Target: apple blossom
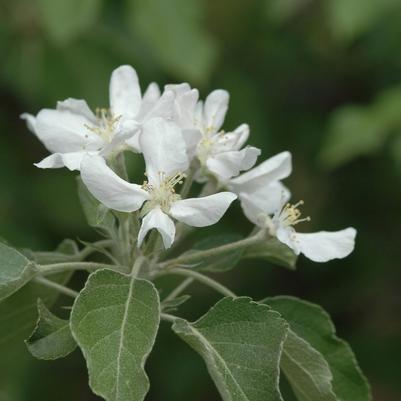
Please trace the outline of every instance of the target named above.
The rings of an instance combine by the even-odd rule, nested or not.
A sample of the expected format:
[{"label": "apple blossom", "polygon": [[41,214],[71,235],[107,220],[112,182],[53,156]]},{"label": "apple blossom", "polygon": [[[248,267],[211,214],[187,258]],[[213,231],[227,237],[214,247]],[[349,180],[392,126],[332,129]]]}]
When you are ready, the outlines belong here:
[{"label": "apple blossom", "polygon": [[172,218],[191,226],[202,227],[214,224],[220,219],[237,196],[230,192],[222,192],[209,196],[198,198],[181,199],[180,195],[175,192],[175,186],[185,178],[185,172],[188,168],[189,162],[185,143],[180,129],[175,123],[159,118],[155,118],[145,123],[139,140],[146,166],[146,180],[143,185],[131,184],[121,178],[107,166],[105,160],[98,156],[89,156],[84,159],[81,168],[82,180],[93,195],[108,208],[125,212],[131,212],[141,209],[142,223],[138,236],[139,247],[147,233],[154,228],[158,230],[162,237],[165,248],[169,248],[173,243],[175,235],[175,226]]},{"label": "apple blossom", "polygon": [[114,70],[111,74],[109,95],[110,99],[110,109],[97,109],[96,114],[92,112],[85,101],[70,98],[57,103],[56,109],[44,109],[39,112],[36,117],[27,113],[22,114],[21,118],[25,119],[29,128],[43,143],[52,154],[35,165],[41,168],[53,168],[66,167],[71,170],[79,170],[82,159],[86,154],[92,155],[97,154],[103,157],[109,157],[126,149],[127,145],[137,150],[137,138],[141,125],[148,120],[157,116],[170,117],[172,112],[173,93],[166,91],[161,97],[157,84],[151,83],[142,98],[136,72],[131,66],[125,65]]}]

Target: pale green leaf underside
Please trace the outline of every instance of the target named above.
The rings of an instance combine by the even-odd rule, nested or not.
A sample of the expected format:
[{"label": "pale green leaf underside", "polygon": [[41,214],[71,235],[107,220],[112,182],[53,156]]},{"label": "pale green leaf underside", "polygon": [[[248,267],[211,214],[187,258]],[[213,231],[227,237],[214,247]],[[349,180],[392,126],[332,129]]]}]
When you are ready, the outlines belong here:
[{"label": "pale green leaf underside", "polygon": [[33,333],[26,342],[27,347],[32,355],[39,359],[52,360],[64,357],[71,353],[76,347],[76,343],[71,334],[68,320],[60,319],[49,311],[41,300],[39,298],[38,303],[39,318]]},{"label": "pale green leaf underside", "polygon": [[152,283],[142,279],[136,279],[108,270],[100,270],[90,275],[85,287],[81,292],[74,304],[71,316],[71,328],[74,336],[86,359],[90,378],[90,386],[94,392],[109,401],[139,401],[143,400],[149,388],[149,381],[144,369],[145,362],[153,346],[158,328],[160,317],[160,306],[158,293]]},{"label": "pale green leaf underside", "polygon": [[332,375],[328,364],[322,355],[317,351],[307,342],[297,335],[291,330],[289,330],[284,346],[280,366],[292,387],[299,401],[336,401],[338,400],[333,392],[332,385]]},{"label": "pale green leaf underside", "polygon": [[297,256],[290,248],[274,238],[272,238],[267,241],[251,246],[245,250],[243,257],[246,258],[259,259],[263,259],[275,264],[288,268],[295,271]]},{"label": "pale green leaf underside", "polygon": [[[231,250],[222,254],[222,255],[210,257],[202,257],[197,261],[193,261],[194,269],[202,271],[219,272],[224,272],[230,270],[235,267],[243,255],[244,249],[242,248],[235,250]],[[196,243],[193,247],[193,249],[183,254],[182,257],[186,255],[191,255],[194,251],[203,250],[208,250],[208,249],[228,244],[242,239],[242,236],[234,234],[228,234],[224,235],[220,235],[206,238]]]},{"label": "pale green leaf underside", "polygon": [[287,321],[290,325],[290,329],[298,336],[307,342],[326,359],[332,373],[333,377],[332,385],[334,393],[340,401],[371,401],[372,398],[368,382],[361,371],[356,360],[355,356],[350,347],[346,342],[336,336],[334,326],[328,314],[320,306],[292,297],[283,297],[268,298],[264,302],[280,313]]},{"label": "pale green leaf underside", "polygon": [[244,297],[234,299],[227,297],[220,301],[201,318],[192,324],[182,319],[177,319],[173,326],[173,330],[185,341],[201,355],[205,361],[209,372],[217,387],[224,401],[282,401],[278,387],[279,379],[279,363],[283,342],[286,336],[287,326],[284,320],[280,316],[265,305],[258,304]]},{"label": "pale green leaf underside", "polygon": [[0,300],[4,299],[11,295],[28,282],[35,274],[35,267],[34,263],[30,262],[26,257],[16,250],[0,242]]}]

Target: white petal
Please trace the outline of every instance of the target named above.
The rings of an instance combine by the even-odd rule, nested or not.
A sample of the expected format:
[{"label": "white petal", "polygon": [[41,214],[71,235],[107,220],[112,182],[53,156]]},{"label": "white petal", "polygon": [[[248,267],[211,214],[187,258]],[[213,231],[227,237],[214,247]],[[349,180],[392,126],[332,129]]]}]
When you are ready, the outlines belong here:
[{"label": "white petal", "polygon": [[266,187],[262,187],[252,193],[245,193],[243,192],[239,193],[239,198],[241,202],[241,206],[246,217],[255,224],[262,227],[266,225],[266,216],[267,216],[281,209],[282,205],[288,201],[290,197],[290,191],[280,182],[274,182]]},{"label": "white petal", "polygon": [[36,134],[46,147],[50,151],[54,153],[64,153],[75,152],[85,150],[96,150],[103,145],[103,140],[88,128],[94,125],[86,118],[81,115],[66,111],[43,109],[38,114],[36,118],[35,129]]},{"label": "white petal", "polygon": [[241,149],[244,144],[245,144],[249,137],[249,135],[250,129],[248,124],[242,124],[234,130],[234,132],[237,136],[238,140],[237,138],[236,146],[235,144],[237,150]]},{"label": "white petal", "polygon": [[239,151],[230,151],[221,153],[208,158],[206,163],[209,170],[224,180],[227,180],[232,177],[236,176],[243,170],[247,170],[253,166],[256,162],[257,158],[261,153],[260,149],[253,147],[247,147]]},{"label": "white petal", "polygon": [[111,75],[109,92],[110,98],[110,104],[111,110],[114,116],[125,116],[133,118],[138,114],[141,104],[141,93],[137,74],[134,68],[128,65],[123,65],[114,70]]},{"label": "white petal", "polygon": [[198,129],[183,129],[182,132],[183,137],[186,144],[187,152],[190,161],[191,160],[192,160],[196,152],[196,149],[199,142],[202,138],[202,134],[201,133]]},{"label": "white petal", "polygon": [[85,118],[92,122],[93,125],[97,123],[96,117],[90,109],[85,100],[76,99],[72,98],[65,99],[67,100],[57,102],[57,110],[62,111],[66,111],[70,112],[74,114],[81,115]]},{"label": "white petal", "polygon": [[81,164],[81,176],[84,183],[92,194],[95,197],[108,208],[124,212],[131,212],[137,210],[142,206],[143,202],[149,198],[149,194],[138,185],[129,183],[122,179],[107,166],[103,158],[99,156],[89,156],[84,158]]},{"label": "white petal", "polygon": [[157,207],[153,209],[143,218],[141,227],[138,236],[138,247],[141,245],[146,235],[151,229],[156,228],[162,236],[163,242],[165,249],[170,248],[174,240],[175,234],[175,225],[168,215],[164,214],[161,209]]},{"label": "white petal", "polygon": [[205,126],[213,132],[217,132],[221,127],[224,121],[225,116],[228,108],[229,96],[228,92],[224,90],[215,90],[209,94],[205,101],[204,108],[204,114]]},{"label": "white petal", "polygon": [[36,117],[31,114],[27,113],[24,113],[20,115],[20,116],[21,119],[25,120],[29,130],[34,133],[35,133],[36,136]]},{"label": "white petal", "polygon": [[116,155],[117,154],[124,150],[125,145],[131,138],[135,137],[140,128],[139,124],[134,120],[124,120],[119,124],[118,131],[114,135],[110,143],[106,144],[101,151],[100,155],[104,157],[108,157],[112,154]]},{"label": "white petal", "polygon": [[200,198],[193,198],[176,201],[171,207],[169,212],[172,217],[191,226],[198,227],[208,226],[214,224],[220,220],[230,205],[237,197],[235,194],[228,192],[223,192]]},{"label": "white petal", "polygon": [[286,245],[293,250],[296,255],[299,255],[301,252],[300,242],[296,239],[298,235],[292,226],[278,226],[276,232],[276,236],[278,240]]},{"label": "white petal", "polygon": [[291,156],[290,152],[283,152],[268,159],[256,167],[231,180],[230,181],[230,189],[237,193],[242,192],[253,192],[262,187],[266,186],[275,181],[284,179],[290,175],[292,169]]},{"label": "white petal", "polygon": [[160,89],[157,83],[153,82],[148,85],[148,86],[143,95],[142,102],[148,103],[154,103],[159,99],[161,94]]},{"label": "white petal", "polygon": [[316,262],[326,262],[332,259],[343,258],[349,255],[354,250],[356,231],[354,228],[348,228],[343,230],[335,232],[328,232],[324,231],[313,233],[304,234],[298,233],[296,235],[296,239],[299,244],[300,250],[306,257]]},{"label": "white petal", "polygon": [[189,162],[186,150],[186,145],[180,129],[175,123],[159,118],[154,118],[144,124],[142,133],[140,134],[139,143],[145,159],[147,176],[149,181],[152,185],[158,185],[160,182],[160,175],[161,173],[168,177],[179,172],[184,172],[188,169]]},{"label": "white petal", "polygon": [[66,167],[72,171],[76,170],[80,171],[80,167],[83,157],[88,153],[84,152],[74,152],[72,153],[55,153],[47,157],[40,162],[35,164],[36,167],[44,169],[51,168],[59,168]]},{"label": "white petal", "polygon": [[171,91],[165,91],[162,95],[149,109],[145,114],[139,113],[138,119],[143,122],[152,118],[159,117],[169,120],[173,119],[174,99],[174,93]]}]

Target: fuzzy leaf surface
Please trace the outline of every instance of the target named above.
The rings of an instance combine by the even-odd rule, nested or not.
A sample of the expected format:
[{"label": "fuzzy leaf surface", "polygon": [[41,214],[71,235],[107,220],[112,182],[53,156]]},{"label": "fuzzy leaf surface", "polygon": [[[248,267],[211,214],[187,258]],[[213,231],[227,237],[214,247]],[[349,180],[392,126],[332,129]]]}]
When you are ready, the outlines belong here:
[{"label": "fuzzy leaf surface", "polygon": [[209,372],[217,387],[224,401],[283,401],[278,387],[279,381],[279,363],[288,325],[278,314],[265,305],[255,303],[248,297],[233,298],[227,297],[221,300],[202,317],[193,323],[178,318],[173,325],[173,330],[196,351],[200,354],[205,361]]},{"label": "fuzzy leaf surface", "polygon": [[299,401],[309,401],[313,400],[326,401],[337,401],[338,399],[333,392],[332,385],[332,374],[329,366],[324,357],[307,342],[297,335],[290,329],[284,345],[280,366],[292,387]]},{"label": "fuzzy leaf surface", "polygon": [[258,259],[262,259],[278,265],[287,268],[291,270],[295,270],[296,266],[297,255],[288,247],[276,239],[272,238],[262,243],[251,246],[245,250],[243,257],[245,258]]},{"label": "fuzzy leaf surface", "polygon": [[71,333],[68,320],[61,319],[50,312],[42,301],[39,298],[37,303],[39,316],[37,324],[34,331],[26,342],[27,347],[32,355],[39,359],[52,360],[65,357],[76,349],[76,343]]},{"label": "fuzzy leaf surface", "polygon": [[[267,298],[264,302],[280,313],[289,324],[292,331],[298,336],[308,343],[325,358],[329,366],[333,376],[332,386],[334,393],[338,400],[345,401],[371,401],[372,398],[369,385],[358,364],[354,354],[349,345],[343,340],[337,337],[335,332],[335,328],[329,316],[320,306],[292,297],[280,296],[282,297]],[[301,401],[306,398],[300,398]]]},{"label": "fuzzy leaf surface", "polygon": [[70,323],[72,332],[86,359],[89,373],[90,385],[94,392],[108,401],[142,401],[149,389],[149,381],[144,369],[145,362],[154,344],[160,320],[160,305],[158,293],[152,283],[146,280],[138,279],[109,270],[100,270],[90,275],[86,285],[74,303]]},{"label": "fuzzy leaf surface", "polygon": [[[230,270],[235,267],[242,257],[244,250],[242,249],[228,251],[218,256],[208,257],[203,257],[193,263],[196,270],[214,272],[224,272]],[[183,257],[185,254],[189,255],[195,251],[206,250],[228,244],[242,239],[242,236],[232,234],[227,235],[220,235],[206,238],[198,242],[193,246],[193,250],[187,252],[182,255]]]},{"label": "fuzzy leaf surface", "polygon": [[0,301],[8,297],[25,285],[30,279],[32,279],[36,271],[35,264],[28,259],[22,254],[15,249],[0,242]]}]

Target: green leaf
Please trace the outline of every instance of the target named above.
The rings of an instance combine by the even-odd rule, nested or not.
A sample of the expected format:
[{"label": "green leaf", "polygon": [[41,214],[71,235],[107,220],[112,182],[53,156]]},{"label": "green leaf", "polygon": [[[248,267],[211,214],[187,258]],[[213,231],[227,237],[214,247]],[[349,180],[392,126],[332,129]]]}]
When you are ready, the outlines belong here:
[{"label": "green leaf", "polygon": [[21,252],[29,259],[39,264],[46,264],[66,262],[76,260],[76,256],[79,252],[79,249],[75,241],[68,239],[64,239],[53,252],[34,251],[27,249],[23,249]]},{"label": "green leaf", "polygon": [[80,177],[77,177],[78,189],[79,198],[87,221],[90,226],[101,230],[109,234],[113,232],[115,228],[115,218],[110,210],[105,206],[98,201],[88,190],[82,181]]},{"label": "green leaf", "polygon": [[279,363],[283,344],[287,330],[287,325],[284,320],[280,318],[279,314],[264,305],[253,302],[250,298],[242,297],[234,299],[228,297],[222,299],[201,318],[192,324],[182,319],[177,319],[172,327],[175,332],[202,356],[206,363],[208,370],[218,389],[224,401],[282,401],[278,386],[279,380]]},{"label": "green leaf", "polygon": [[295,271],[296,265],[297,255],[287,246],[279,241],[275,238],[272,238],[267,241],[248,247],[245,251],[243,258],[253,258],[266,260],[270,262],[290,269]]},{"label": "green leaf", "polygon": [[100,270],[90,275],[86,285],[74,303],[70,323],[72,332],[87,361],[91,387],[94,392],[109,401],[142,401],[149,389],[149,381],[143,367],[146,360],[154,344],[160,318],[160,306],[158,293],[152,283],[146,280],[135,278],[108,270]]},{"label": "green leaf", "polygon": [[[241,258],[244,252],[243,248],[233,251],[229,251],[218,256],[208,257],[203,257],[198,260],[193,262],[194,266],[193,268],[197,270],[213,272],[224,272],[233,269]],[[186,252],[180,256],[189,255],[200,250],[207,250],[216,247],[228,244],[243,238],[239,235],[233,234],[225,234],[227,235],[222,235],[206,238],[196,243],[191,251]]]},{"label": "green leaf", "polygon": [[41,15],[42,22],[49,35],[55,42],[63,44],[73,39],[91,28],[91,26],[96,20],[101,9],[102,0],[60,0],[56,1],[50,0],[38,0],[39,11]]},{"label": "green leaf", "polygon": [[312,400],[327,401],[337,401],[338,399],[333,392],[332,385],[332,375],[328,364],[322,355],[317,351],[307,342],[297,335],[290,329],[284,345],[280,366],[292,387],[295,394],[299,401],[308,401]]},{"label": "green leaf", "polygon": [[170,300],[164,301],[162,303],[162,311],[165,312],[170,312],[174,311],[181,305],[191,298],[191,296],[189,295],[182,295],[180,296]]},{"label": "green leaf", "polygon": [[129,0],[127,12],[128,21],[133,30],[151,52],[154,58],[171,73],[178,77],[198,83],[203,83],[209,78],[216,59],[216,48],[215,43],[202,23],[203,12],[202,3],[196,0],[172,0],[168,1],[162,0]]},{"label": "green leaf", "polygon": [[32,355],[39,359],[52,360],[65,357],[76,349],[76,343],[71,334],[68,320],[61,319],[50,312],[42,301],[39,298],[37,304],[39,317],[35,328],[29,339],[25,341],[28,349]]},{"label": "green leaf", "polygon": [[36,272],[35,264],[27,259],[26,257],[16,250],[4,244],[0,243],[0,301],[8,297],[22,287],[29,281],[32,279]]},{"label": "green leaf", "polygon": [[353,353],[349,345],[344,341],[336,336],[333,324],[328,314],[320,306],[292,297],[284,297],[269,298],[263,301],[281,314],[288,322],[292,331],[298,336],[308,343],[316,350],[321,353],[328,363],[333,376],[332,386],[335,394],[340,401],[368,401],[372,400],[369,384],[360,369]]}]

